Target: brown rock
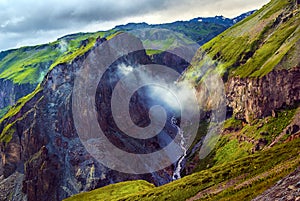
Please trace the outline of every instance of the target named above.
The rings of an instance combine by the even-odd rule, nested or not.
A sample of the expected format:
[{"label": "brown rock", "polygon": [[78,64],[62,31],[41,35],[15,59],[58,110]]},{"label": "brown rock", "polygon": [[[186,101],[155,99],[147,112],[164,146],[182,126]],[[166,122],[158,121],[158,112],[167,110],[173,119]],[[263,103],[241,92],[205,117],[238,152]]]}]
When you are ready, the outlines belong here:
[{"label": "brown rock", "polygon": [[243,78],[233,77],[227,82],[225,86],[227,99],[227,103],[229,107],[233,108],[233,114],[236,118],[240,119],[244,119],[248,122],[250,122],[254,119],[265,117],[271,115],[276,116],[275,110],[279,109],[285,106],[293,105],[300,100],[300,86],[299,82],[300,78],[300,67],[296,67],[290,70],[282,70],[274,71],[268,74],[262,78]]}]

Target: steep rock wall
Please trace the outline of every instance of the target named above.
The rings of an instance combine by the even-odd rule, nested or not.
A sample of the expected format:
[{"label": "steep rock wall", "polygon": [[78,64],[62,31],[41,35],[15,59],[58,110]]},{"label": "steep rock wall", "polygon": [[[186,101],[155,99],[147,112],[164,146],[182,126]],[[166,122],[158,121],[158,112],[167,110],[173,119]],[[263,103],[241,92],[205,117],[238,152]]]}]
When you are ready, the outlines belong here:
[{"label": "steep rock wall", "polygon": [[28,94],[33,91],[36,85],[30,84],[14,84],[11,80],[1,79],[0,80],[0,109],[5,108],[5,107],[14,105],[18,99]]},{"label": "steep rock wall", "polygon": [[300,101],[300,67],[296,67],[290,70],[285,70],[273,71],[265,76],[261,78],[242,78],[234,77],[229,80],[228,81],[225,86],[226,90],[227,101],[227,105],[232,108],[234,116],[239,119],[243,119],[249,122],[256,118],[261,118],[272,114],[272,112],[285,106],[292,106],[296,103]]}]

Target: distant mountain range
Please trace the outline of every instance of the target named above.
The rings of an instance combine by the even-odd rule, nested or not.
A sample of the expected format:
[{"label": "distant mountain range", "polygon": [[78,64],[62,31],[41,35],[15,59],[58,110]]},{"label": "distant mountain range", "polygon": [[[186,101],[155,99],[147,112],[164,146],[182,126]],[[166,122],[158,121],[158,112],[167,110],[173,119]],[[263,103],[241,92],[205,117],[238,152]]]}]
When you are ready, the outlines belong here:
[{"label": "distant mountain range", "polygon": [[168,29],[185,34],[188,37],[196,42],[200,45],[204,44],[210,40],[216,35],[237,23],[255,12],[257,10],[253,10],[240,15],[234,18],[230,19],[223,16],[207,17],[200,17],[192,19],[188,21],[178,21],[170,23],[161,24],[157,24],[137,23],[129,23],[125,25],[120,25],[115,27],[114,29],[119,30],[129,30],[149,28],[161,28]]}]

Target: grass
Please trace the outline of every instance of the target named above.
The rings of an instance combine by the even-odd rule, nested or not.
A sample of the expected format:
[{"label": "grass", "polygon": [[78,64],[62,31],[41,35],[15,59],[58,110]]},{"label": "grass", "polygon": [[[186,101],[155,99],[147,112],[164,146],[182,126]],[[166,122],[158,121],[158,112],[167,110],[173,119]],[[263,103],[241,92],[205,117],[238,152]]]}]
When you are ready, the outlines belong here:
[{"label": "grass", "polygon": [[[223,133],[220,138],[216,145],[212,151],[205,159],[198,161],[196,165],[193,168],[193,172],[204,170],[215,165],[224,164],[243,157],[251,155],[256,144],[261,139],[267,140],[265,147],[272,143],[276,138],[291,122],[295,114],[297,109],[293,108],[288,109],[284,109],[276,112],[277,116],[275,117],[269,116],[263,119],[257,119],[249,124],[245,124],[240,120],[238,120],[233,117],[226,120],[223,125]],[[198,151],[191,156],[188,156],[187,161],[187,166],[197,161],[197,157]],[[243,137],[243,140],[240,140],[240,137]],[[203,128],[199,129],[203,131]]]},{"label": "grass", "polygon": [[[18,49],[7,51],[9,53],[2,52],[2,55],[6,55],[0,60],[0,78],[12,80],[16,84],[23,84],[28,83],[37,85],[42,81],[44,76],[48,71],[59,63],[72,60],[77,56],[82,54],[88,50],[92,46],[98,36],[103,37],[107,32],[97,32],[95,33],[82,33],[74,35],[64,37],[54,42],[42,45],[35,46],[29,47],[23,47]],[[88,40],[88,45],[83,45],[83,42]]]},{"label": "grass", "polygon": [[147,49],[146,52],[146,54],[150,56],[155,54],[159,54],[163,52],[162,50],[151,49]]},{"label": "grass", "polygon": [[13,135],[16,131],[16,130],[14,126],[14,124],[8,124],[3,130],[1,134],[0,135],[0,142],[4,143],[2,142],[6,143],[10,142],[13,136]]},{"label": "grass", "polygon": [[293,1],[290,0],[283,0],[279,1],[273,1],[273,4],[270,10],[267,10],[269,11],[265,14],[264,14],[262,18],[264,19],[268,19],[269,17],[275,13],[279,12],[283,7],[287,7],[290,3],[291,2]]},{"label": "grass", "polygon": [[[253,139],[257,140],[261,138],[264,138],[268,140],[268,144],[269,144],[287,127],[291,122],[296,111],[296,109],[289,109],[285,110],[282,110],[277,112],[277,117],[275,117],[269,116],[263,119],[259,119],[255,120],[251,123],[246,125],[241,131],[240,133]],[[263,132],[264,136],[261,136]]]},{"label": "grass", "polygon": [[237,139],[232,139],[234,140],[228,140],[228,142],[217,151],[215,158],[214,158],[216,162],[215,164],[220,164],[235,160],[243,157],[249,155],[249,149],[250,151],[253,145],[252,144],[247,142],[239,143]]},{"label": "grass", "polygon": [[[0,120],[0,124],[4,122],[10,118],[16,115],[29,100],[30,100],[38,93],[43,89],[41,88],[39,84],[38,87],[31,93],[18,100],[16,104],[15,105],[10,107],[10,108],[6,113]],[[2,142],[9,143],[12,138],[13,133],[15,132],[15,123],[23,118],[26,114],[22,116],[10,123],[6,123],[4,124],[4,128],[0,133],[0,142]]]},{"label": "grass", "polygon": [[42,45],[27,47],[23,47],[18,49],[1,52],[0,69],[0,78],[5,79],[12,80],[14,84],[24,84],[28,83],[36,85],[40,83],[43,79],[47,72],[59,64],[66,63],[71,61],[77,57],[82,55],[93,47],[96,41],[96,37],[102,37],[106,36],[109,40],[119,33],[114,30],[111,30],[106,32],[102,31],[93,33],[80,33],[66,36],[61,38],[54,42]]},{"label": "grass", "polygon": [[36,84],[41,80],[40,76],[47,72],[49,66],[51,62],[57,58],[60,54],[59,50],[56,49],[55,46],[58,43],[51,43],[51,44],[40,46],[30,47],[26,47],[15,50],[9,54],[0,61],[0,78],[12,80],[16,84],[26,84],[24,83]]},{"label": "grass", "polygon": [[85,46],[81,46],[72,51],[68,52],[67,52],[61,56],[51,65],[49,69],[51,70],[52,69],[56,66],[60,64],[71,62],[73,60],[77,57],[82,55],[92,48],[94,46],[96,39],[92,38],[90,39],[86,39],[88,40],[88,44]]},{"label": "grass", "polygon": [[294,170],[299,164],[299,156],[298,158],[294,158],[284,164],[280,163],[271,169],[264,172],[250,179],[241,182],[240,186],[230,187],[223,191],[217,194],[211,195],[202,196],[201,200],[220,200],[224,201],[239,200],[239,199],[244,200],[252,200],[258,195],[262,193],[267,189],[273,186],[276,182],[284,177]]},{"label": "grass", "polygon": [[235,74],[240,76],[243,77],[260,77],[265,75],[273,69],[280,60],[280,58],[276,60],[278,62],[274,62],[266,64],[269,58],[274,58],[278,57],[274,55],[276,52],[284,43],[291,34],[295,32],[295,31],[298,26],[292,26],[292,22],[286,26],[282,27],[272,34],[270,38],[264,42],[264,43],[255,53],[252,58],[248,60],[246,64],[241,68],[238,68]]},{"label": "grass", "polygon": [[[202,46],[201,50],[197,54],[195,61],[190,69],[187,70],[186,77],[189,79],[198,80],[198,78],[193,76],[192,72],[198,71],[202,68],[209,64],[203,60],[203,51],[213,64],[217,64],[216,69],[221,75],[225,75],[225,71],[229,76],[229,78],[234,76],[245,77],[262,77],[264,76],[276,68],[286,55],[290,55],[296,43],[300,38],[300,34],[299,27],[300,27],[299,12],[291,9],[291,0],[272,0],[271,2],[249,17],[233,26]],[[286,18],[284,22],[282,21],[278,24],[275,23],[276,18],[282,13],[281,19],[283,20],[285,17],[293,13],[293,17]],[[287,65],[282,65],[286,68],[291,68]]]},{"label": "grass", "polygon": [[10,108],[4,116],[0,119],[0,123],[2,123],[2,122],[10,117],[11,117],[17,114],[24,105],[38,93],[42,90],[42,88],[39,84],[36,89],[31,93],[26,96],[25,96],[18,100],[16,104],[14,106],[10,107]]},{"label": "grass", "polygon": [[[260,76],[261,77],[265,75],[271,71],[280,61],[282,61],[283,57],[292,50],[291,49],[300,38],[300,29],[298,25],[296,26],[292,26],[292,24],[289,28],[280,30],[283,31],[276,34],[274,34],[270,39],[268,43],[266,48],[262,48],[257,54],[263,54],[262,50],[263,51],[267,51],[268,48],[273,48],[271,49],[276,50],[271,57],[266,57],[265,61],[266,60],[259,70],[251,74],[251,76],[256,77]],[[281,46],[277,45],[279,44],[283,44]]]},{"label": "grass", "polygon": [[[174,200],[184,200],[193,196],[198,192],[221,182],[234,178],[243,174],[250,174],[246,177],[249,179],[253,177],[258,174],[262,173],[269,170],[275,166],[279,164],[283,164],[295,157],[299,157],[299,152],[297,143],[300,141],[298,140],[291,143],[279,146],[273,149],[250,156],[242,158],[238,160],[211,168],[211,169],[206,170],[187,176],[182,179],[154,189],[147,192],[136,195],[129,198],[127,200]],[[296,167],[299,163],[295,164],[291,167],[286,166],[286,168],[291,170]],[[242,195],[239,200],[244,200]],[[255,194],[257,192],[251,192]]]},{"label": "grass", "polygon": [[242,120],[237,119],[233,117],[232,117],[228,119],[224,122],[223,129],[226,130],[233,130],[233,131],[237,130],[241,130],[243,128],[242,121]]},{"label": "grass", "polygon": [[[209,169],[198,172],[162,186],[143,190],[131,193],[128,196],[126,188],[130,184],[133,186],[138,186],[140,181],[123,182],[105,187],[88,193],[76,195],[82,197],[71,197],[65,201],[78,200],[88,200],[93,201],[106,199],[111,200],[179,200],[177,201],[185,200],[194,196],[201,191],[212,187],[216,187],[217,184],[223,183],[232,180],[237,180],[236,188],[238,187],[238,190],[231,188],[225,189],[216,194],[209,196],[206,200],[249,200],[265,190],[272,185],[278,180],[288,174],[300,165],[299,148],[300,139],[298,139],[284,144],[278,145],[268,150],[257,153],[250,156],[243,157],[237,160],[215,166]],[[102,197],[102,195],[108,195],[112,192],[116,193],[109,197]],[[279,167],[283,170],[281,172],[276,171]],[[236,178],[242,175],[242,178],[236,179]],[[121,189],[125,186],[125,190]]]},{"label": "grass", "polygon": [[154,188],[155,186],[154,185],[142,180],[138,180],[134,181],[131,181],[114,184],[89,192],[86,192],[69,198],[64,200],[65,201],[73,201],[77,200],[84,201],[91,201],[95,200],[111,201],[116,200],[123,199],[136,193],[146,191]]}]

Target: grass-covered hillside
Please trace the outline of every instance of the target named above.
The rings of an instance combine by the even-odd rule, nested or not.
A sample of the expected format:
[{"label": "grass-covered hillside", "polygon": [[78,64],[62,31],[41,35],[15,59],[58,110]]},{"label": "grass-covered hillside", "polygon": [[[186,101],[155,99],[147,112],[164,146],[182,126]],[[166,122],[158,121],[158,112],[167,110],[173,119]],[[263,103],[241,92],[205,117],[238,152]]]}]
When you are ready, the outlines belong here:
[{"label": "grass-covered hillside", "polygon": [[189,69],[186,76],[191,79],[195,78],[198,70],[207,64],[207,59],[203,59],[204,56],[207,56],[212,64],[215,64],[219,73],[223,74],[225,78],[233,76],[246,77],[262,77],[274,69],[289,69],[299,64],[300,60],[299,54],[300,25],[299,10],[299,6],[295,0],[273,0],[261,9],[249,17],[233,26],[204,45],[199,52],[193,68]]},{"label": "grass-covered hillside", "polygon": [[[93,201],[108,200],[174,200],[178,201],[191,200],[241,200],[246,201],[254,198],[263,192],[274,184],[279,180],[287,175],[300,165],[299,148],[300,139],[274,147],[265,151],[248,156],[223,164],[186,176],[181,179],[159,187],[151,188],[144,188],[139,191],[135,190],[140,187],[140,181],[123,182],[116,185],[112,185],[89,192],[68,198],[66,201],[85,200]],[[129,185],[133,186],[129,192],[128,188]]]},{"label": "grass-covered hillside", "polygon": [[85,33],[71,35],[63,37],[54,42],[48,44],[40,45],[36,46],[24,47],[17,49],[5,51],[0,53],[0,78],[12,80],[16,84],[23,84],[27,83],[34,84],[40,83],[50,68],[61,62],[64,62],[68,60],[74,58],[80,54],[86,51],[93,46],[95,42],[97,37],[102,37],[107,33],[103,32],[99,32],[95,33],[91,33],[83,34]]},{"label": "grass-covered hillside", "polygon": [[277,112],[276,117],[270,116],[261,119],[257,119],[248,124],[245,123],[241,120],[235,119],[233,116],[225,121],[223,127],[223,131],[218,142],[210,154],[202,160],[199,160],[199,154],[196,152],[187,156],[186,173],[188,174],[206,169],[214,166],[223,164],[249,156],[257,152],[263,151],[276,144],[284,143],[293,133],[284,130],[292,124],[294,120],[300,117],[300,109],[290,108],[292,109],[283,109]]},{"label": "grass-covered hillside", "polygon": [[83,201],[88,201],[97,200],[108,201],[126,198],[126,197],[133,196],[137,193],[141,192],[145,192],[156,187],[154,185],[142,180],[137,180],[135,181],[131,181],[114,184],[89,192],[84,193],[73,196],[72,198],[66,199],[66,201],[78,200]]}]

